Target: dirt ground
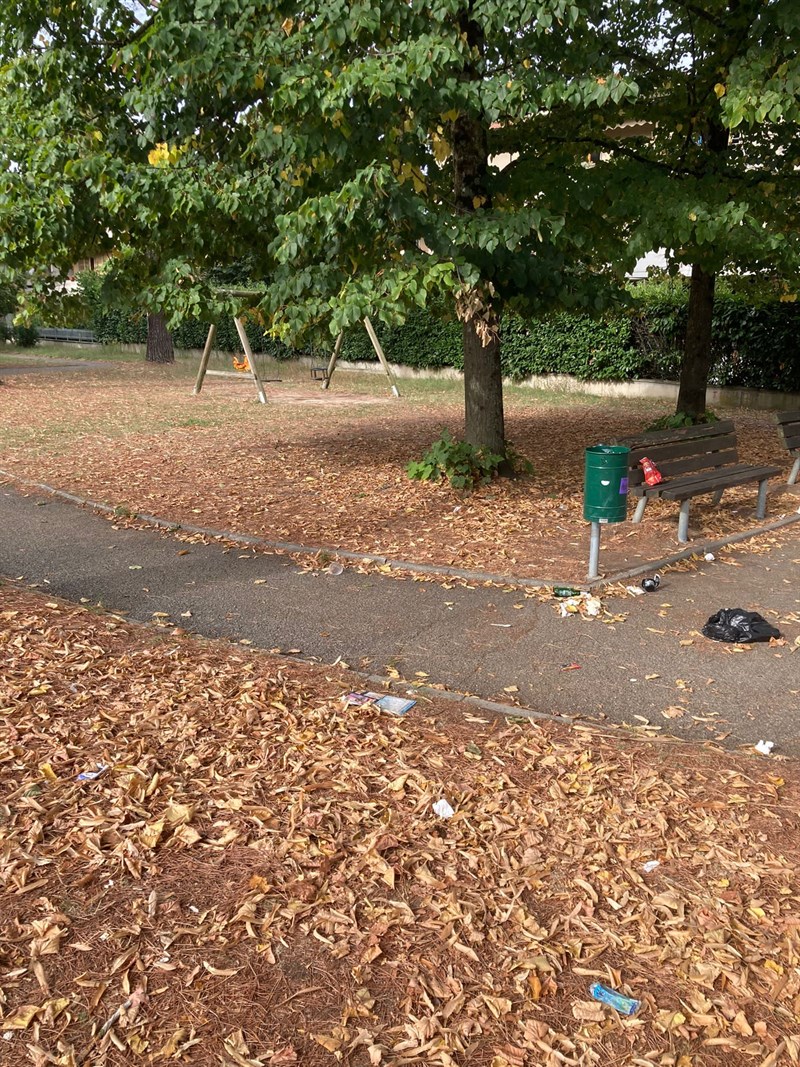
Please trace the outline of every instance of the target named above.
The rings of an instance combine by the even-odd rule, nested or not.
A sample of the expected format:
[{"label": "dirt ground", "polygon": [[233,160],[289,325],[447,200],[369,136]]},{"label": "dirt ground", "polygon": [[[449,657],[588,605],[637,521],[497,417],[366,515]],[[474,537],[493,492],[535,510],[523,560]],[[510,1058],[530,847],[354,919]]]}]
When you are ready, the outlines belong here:
[{"label": "dirt ground", "polygon": [[[0,1016],[0,1065],[101,1066],[171,1062],[232,1067],[435,1064],[447,1067],[548,1067],[625,1064],[697,1067],[796,1064],[800,1055],[798,897],[800,783],[795,763],[597,729],[505,720],[422,698],[402,719],[343,703],[341,696],[361,684],[344,670],[296,664],[221,642],[203,641],[0,586]],[[639,1013],[627,1019],[590,998],[594,980],[641,1000]],[[446,798],[455,814],[437,817],[432,805]]]},{"label": "dirt ground", "polygon": [[[536,471],[515,481],[497,481],[466,496],[446,486],[410,482],[403,469],[446,429],[459,436],[462,426],[462,397],[458,383],[402,380],[403,399],[390,398],[385,379],[376,374],[341,372],[327,394],[307,378],[308,370],[276,364],[269,376],[282,376],[284,381],[268,384],[269,405],[255,403],[252,383],[210,378],[200,397],[191,396],[192,367],[155,368],[140,364],[121,363],[60,374],[8,375],[1,389],[0,468],[127,509],[206,526],[317,546],[328,546],[523,577],[578,580],[585,575],[589,533],[581,515],[584,447],[633,434],[670,409],[666,402],[576,398],[512,388],[507,393],[507,433],[516,448],[531,460]],[[627,522],[605,531],[602,566],[606,574],[669,554],[677,548],[677,504],[652,504],[639,527]],[[720,508],[701,498],[692,505],[693,536],[719,536],[753,527],[756,486],[729,491]],[[791,461],[780,445],[771,413],[735,411],[743,461],[777,464],[788,471]],[[767,510],[769,520],[797,510],[797,496],[780,490],[778,479]]]}]

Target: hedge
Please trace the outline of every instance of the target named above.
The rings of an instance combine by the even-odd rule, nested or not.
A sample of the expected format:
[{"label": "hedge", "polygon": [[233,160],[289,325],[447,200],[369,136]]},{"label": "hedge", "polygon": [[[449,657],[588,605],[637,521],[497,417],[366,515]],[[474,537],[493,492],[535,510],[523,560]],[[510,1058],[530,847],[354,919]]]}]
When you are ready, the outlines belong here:
[{"label": "hedge", "polygon": [[[629,305],[599,317],[564,312],[533,321],[508,313],[502,323],[502,358],[505,375],[518,382],[533,374],[569,374],[583,380],[677,379],[688,304],[688,286],[681,280],[658,280],[631,286]],[[746,386],[790,392],[800,391],[800,305],[780,301],[774,293],[740,280],[737,287],[723,280],[718,286],[713,324],[713,366],[710,380],[713,385]],[[402,327],[376,327],[390,361],[423,370],[463,366],[461,325],[446,316],[442,305],[412,312]],[[91,327],[102,342],[131,343],[146,342],[146,316],[104,310],[92,292],[94,283],[87,279],[86,292]],[[247,334],[254,352],[265,352],[281,360],[294,357],[300,353],[266,337],[256,320],[247,321]],[[342,359],[374,362],[375,355],[365,330],[352,330],[343,343]],[[172,332],[176,348],[202,348],[209,327],[203,322],[186,322]],[[218,323],[216,347],[226,351],[241,351],[232,321]]]},{"label": "hedge", "polygon": [[[556,314],[537,320],[526,320],[510,313],[503,318],[501,354],[505,375],[516,382],[535,374],[570,374],[581,380],[678,379],[687,314],[689,288],[681,281],[658,281],[632,286],[630,306],[599,318],[583,314]],[[752,387],[789,392],[800,391],[800,306],[768,294],[731,288],[721,282],[715,304],[712,341],[714,361],[710,378],[711,385]],[[461,325],[441,318],[436,312],[415,311],[401,328],[377,329],[390,361],[420,368],[462,367]],[[366,335],[356,332],[343,344],[343,358],[369,361],[375,357]]]}]

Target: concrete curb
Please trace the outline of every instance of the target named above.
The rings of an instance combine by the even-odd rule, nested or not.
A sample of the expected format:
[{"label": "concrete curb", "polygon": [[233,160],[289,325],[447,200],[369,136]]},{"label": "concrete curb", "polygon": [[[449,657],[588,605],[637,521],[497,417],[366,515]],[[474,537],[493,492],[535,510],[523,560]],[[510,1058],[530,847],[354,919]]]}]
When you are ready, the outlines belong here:
[{"label": "concrete curb", "polygon": [[[373,563],[408,573],[458,578],[478,582],[489,582],[499,585],[535,589],[548,589],[556,585],[565,585],[583,591],[593,592],[649,572],[655,571],[696,556],[701,558],[706,552],[742,542],[800,521],[800,511],[768,524],[719,539],[693,543],[690,547],[665,557],[595,580],[572,582],[555,579],[530,579],[487,572],[394,559],[372,553],[361,553],[326,545],[306,545],[290,542],[275,541],[265,538],[164,519],[141,512],[132,512],[126,516],[168,532],[185,532],[241,544],[294,554],[315,555],[322,553],[348,561]],[[38,483],[0,469],[0,477],[29,488],[41,491],[75,504],[113,515],[120,514],[116,507],[55,488],[45,483]]]},{"label": "concrete curb", "polygon": [[[324,553],[332,557],[358,562],[375,563],[398,571],[446,577],[455,577],[478,582],[487,582],[537,589],[547,589],[554,585],[567,584],[581,588],[589,588],[583,583],[568,583],[553,579],[530,579],[481,571],[392,559],[381,555],[357,552],[326,545],[305,545],[292,542],[274,541],[266,538],[164,519],[141,512],[130,512],[124,516],[170,532],[183,532],[202,535],[243,545],[257,546],[283,552],[311,555]],[[29,488],[41,491],[75,504],[113,515],[121,515],[116,507],[55,488],[45,483],[33,482],[0,468],[0,477]]]}]

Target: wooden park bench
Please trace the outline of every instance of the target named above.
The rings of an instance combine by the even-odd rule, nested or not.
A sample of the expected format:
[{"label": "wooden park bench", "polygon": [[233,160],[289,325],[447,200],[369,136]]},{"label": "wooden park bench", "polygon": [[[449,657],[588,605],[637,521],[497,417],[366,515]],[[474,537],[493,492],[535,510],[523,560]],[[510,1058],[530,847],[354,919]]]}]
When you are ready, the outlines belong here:
[{"label": "wooden park bench", "polygon": [[794,485],[800,473],[800,410],[795,410],[777,413],[777,420],[781,437],[786,447],[794,458],[794,462],[788,480],[788,485]]},{"label": "wooden park bench", "polygon": [[[759,482],[756,517],[763,520],[765,514],[768,479],[781,472],[779,467],[760,467],[739,463],[736,432],[732,421],[726,420],[714,423],[647,433],[619,442],[630,447],[629,468],[629,494],[639,498],[632,522],[641,522],[648,500],[656,498],[679,501],[678,540],[682,543],[689,541],[688,532],[690,501],[696,496],[713,493],[713,503],[718,505],[725,489],[753,482]],[[652,487],[647,485],[639,461],[645,457],[651,459],[662,475],[662,482]]]}]

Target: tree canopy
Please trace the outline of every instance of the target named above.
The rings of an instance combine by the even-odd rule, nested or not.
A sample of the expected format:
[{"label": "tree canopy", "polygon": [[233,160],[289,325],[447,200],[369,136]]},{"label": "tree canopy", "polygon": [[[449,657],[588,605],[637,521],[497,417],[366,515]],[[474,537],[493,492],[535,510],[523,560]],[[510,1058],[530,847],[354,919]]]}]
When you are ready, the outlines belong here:
[{"label": "tree canopy", "polygon": [[[33,0],[13,0],[0,15],[0,267],[31,272],[33,300],[84,254],[114,251],[105,285],[175,319],[236,310],[211,284],[212,270],[248,255],[269,330],[289,341],[312,329],[335,335],[366,315],[389,324],[444,293],[464,325],[467,439],[498,452],[503,448],[500,322],[505,307],[538,314],[556,306],[600,310],[614,299],[620,279],[642,251],[666,245],[676,260],[703,261],[711,271],[747,256],[755,264],[788,260],[794,238],[770,224],[774,167],[768,150],[796,120],[796,60],[786,48],[785,30],[796,33],[790,0],[707,0],[703,3],[622,0],[611,10],[597,0],[402,0],[313,2],[298,8],[276,0],[163,0],[155,10],[118,0],[76,0],[59,8]],[[713,167],[704,162],[716,128],[760,130]],[[632,118],[652,122],[657,135],[634,146],[607,133]],[[611,152],[608,166],[587,165],[592,149]],[[781,158],[781,174],[792,171],[795,149]]]}]

